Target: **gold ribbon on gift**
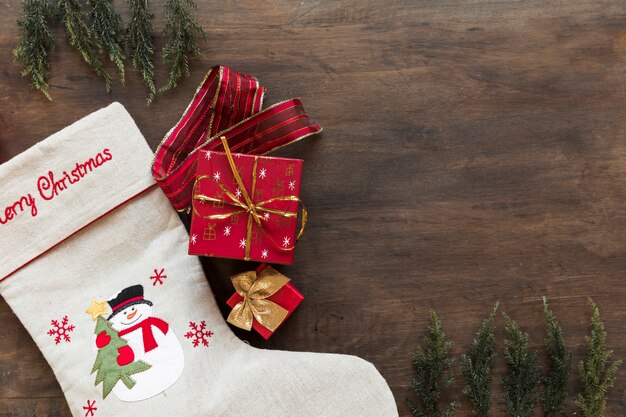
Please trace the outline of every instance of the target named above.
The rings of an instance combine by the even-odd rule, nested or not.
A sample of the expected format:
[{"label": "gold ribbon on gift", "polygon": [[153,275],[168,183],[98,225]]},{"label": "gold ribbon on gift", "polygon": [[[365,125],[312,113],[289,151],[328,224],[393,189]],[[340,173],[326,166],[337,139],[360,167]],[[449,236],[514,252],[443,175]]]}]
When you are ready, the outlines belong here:
[{"label": "gold ribbon on gift", "polygon": [[288,283],[290,279],[280,273],[270,266],[268,266],[257,275],[256,271],[249,271],[235,275],[231,277],[232,282],[238,294],[243,297],[243,300],[236,304],[227,318],[228,322],[238,327],[249,331],[252,327],[253,320],[255,320],[264,327],[273,332],[279,326],[289,313],[288,311],[279,305],[267,299]]},{"label": "gold ribbon on gift", "polygon": [[[260,212],[268,213],[290,218],[297,218],[298,212],[274,209],[265,206],[276,201],[294,201],[302,206],[302,212],[301,227],[296,238],[296,243],[303,234],[307,222],[308,214],[303,202],[295,195],[276,197],[255,203],[250,196],[254,196],[256,187],[256,174],[259,156],[254,155],[251,192],[247,192],[232,156],[226,137],[222,136],[221,139],[232,173],[242,195],[243,201],[238,198],[231,192],[217,179],[208,175],[201,175],[196,178],[194,185],[193,201],[212,202],[222,203],[236,208],[230,212],[203,216],[197,210],[195,204],[192,204],[194,214],[204,219],[215,220],[221,220],[247,212],[248,217],[244,259],[249,261],[252,235],[252,227],[255,223],[259,229],[264,232]],[[196,193],[198,182],[204,179],[212,179],[230,200],[208,196]],[[285,251],[290,251],[295,248],[295,244],[288,247],[281,246],[266,234],[267,238],[279,249]]]}]

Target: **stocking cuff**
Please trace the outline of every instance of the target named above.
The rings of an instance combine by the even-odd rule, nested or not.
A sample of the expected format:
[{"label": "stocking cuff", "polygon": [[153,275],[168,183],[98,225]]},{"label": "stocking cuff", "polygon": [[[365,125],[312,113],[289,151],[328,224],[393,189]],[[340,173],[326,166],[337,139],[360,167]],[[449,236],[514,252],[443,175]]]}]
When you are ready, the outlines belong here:
[{"label": "stocking cuff", "polygon": [[155,185],[150,172],[152,153],[141,133],[124,107],[118,103],[114,103],[93,113],[51,136],[0,166],[0,282],[54,247],[129,200]]}]

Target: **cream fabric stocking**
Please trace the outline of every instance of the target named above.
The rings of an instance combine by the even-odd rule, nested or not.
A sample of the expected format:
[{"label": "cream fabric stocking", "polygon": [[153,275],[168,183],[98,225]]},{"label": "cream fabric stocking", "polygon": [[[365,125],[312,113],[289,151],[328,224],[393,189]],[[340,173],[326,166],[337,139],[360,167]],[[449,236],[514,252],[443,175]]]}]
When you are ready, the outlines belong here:
[{"label": "cream fabric stocking", "polygon": [[39,346],[57,377],[74,417],[144,416],[161,417],[222,416],[226,417],[329,416],[397,416],[397,409],[388,386],[372,364],[353,356],[261,350],[250,347],[235,337],[223,320],[197,258],[187,255],[188,235],[177,214],[150,175],[152,153],[132,119],[120,104],[115,103],[82,119],[0,166],[0,292]]}]

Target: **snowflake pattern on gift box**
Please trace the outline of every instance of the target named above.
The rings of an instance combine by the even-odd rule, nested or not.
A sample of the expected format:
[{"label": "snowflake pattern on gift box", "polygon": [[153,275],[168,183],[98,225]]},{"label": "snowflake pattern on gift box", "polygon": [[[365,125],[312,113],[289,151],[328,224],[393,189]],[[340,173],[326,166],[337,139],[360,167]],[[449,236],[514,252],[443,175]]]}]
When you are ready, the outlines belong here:
[{"label": "snowflake pattern on gift box", "polygon": [[196,244],[197,240],[197,236],[196,234],[192,234],[190,238],[190,240],[192,244]]},{"label": "snowflake pattern on gift box", "polygon": [[[265,262],[291,263],[293,255],[289,254],[296,242],[294,230],[297,224],[295,213],[284,215],[281,211],[298,211],[297,206],[291,200],[300,187],[300,162],[262,157],[255,166],[249,156],[232,153],[235,163],[232,168],[221,152],[216,152],[209,161],[206,152],[198,169],[202,176],[208,177],[196,191],[220,201],[210,201],[203,206],[197,205],[202,215],[193,216],[189,244],[189,253],[199,255],[240,259],[246,254],[250,259]],[[270,199],[276,205],[263,206],[257,210],[254,220],[259,221],[262,226],[247,230],[245,223],[250,220],[247,211],[232,213],[224,219],[210,219],[213,215],[227,212],[215,209],[226,207],[226,204],[237,206],[244,206],[248,203],[242,198],[247,195],[253,204]],[[208,239],[205,230],[209,223],[207,220],[215,221],[215,238]],[[236,179],[239,175],[245,183],[251,181],[255,183],[254,190],[240,187]],[[239,157],[246,160],[244,166],[240,165]],[[193,238],[193,234],[197,234],[197,241]],[[271,213],[265,210],[276,211]]]},{"label": "snowflake pattern on gift box", "polygon": [[153,280],[153,286],[156,286],[158,282],[161,285],[163,285],[163,280],[167,278],[167,275],[164,274],[164,268],[162,268],[159,272],[155,267],[154,271],[154,275],[150,276],[150,279]]},{"label": "snowflake pattern on gift box", "polygon": [[92,400],[87,400],[87,405],[82,407],[85,411],[85,417],[91,416],[95,416],[94,412],[97,410],[97,407],[95,407],[96,400],[90,401]]},{"label": "snowflake pattern on gift box", "polygon": [[211,151],[207,151],[205,154],[205,158],[208,160],[211,160]]},{"label": "snowflake pattern on gift box", "polygon": [[190,321],[189,326],[191,330],[186,333],[184,337],[191,340],[194,348],[199,346],[201,344],[207,347],[209,346],[208,338],[212,336],[215,333],[206,330],[206,324],[203,319],[199,324]]},{"label": "snowflake pattern on gift box", "polygon": [[66,342],[70,343],[71,341],[69,333],[73,332],[75,328],[74,324],[70,326],[68,316],[64,316],[60,323],[58,320],[51,320],[51,324],[52,328],[46,333],[49,335],[55,337],[55,344],[59,344],[62,340]]}]

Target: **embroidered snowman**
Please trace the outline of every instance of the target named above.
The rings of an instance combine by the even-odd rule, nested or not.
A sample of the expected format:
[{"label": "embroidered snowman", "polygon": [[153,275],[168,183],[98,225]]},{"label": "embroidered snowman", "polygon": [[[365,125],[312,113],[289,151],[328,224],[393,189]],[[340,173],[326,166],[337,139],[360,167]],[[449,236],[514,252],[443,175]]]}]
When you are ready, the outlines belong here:
[{"label": "embroidered snowman", "polygon": [[150,365],[150,369],[132,376],[136,383],[131,390],[121,383],[117,383],[113,389],[113,393],[121,400],[129,402],[138,401],[150,398],[164,391],[177,381],[182,372],[184,365],[184,358],[182,348],[176,336],[168,323],[161,319],[153,316],[153,303],[144,298],[144,290],[142,285],[133,285],[122,290],[113,298],[107,301],[112,310],[112,314],[107,319],[120,336],[128,342],[128,346],[124,349],[120,349],[117,361],[121,365],[140,360]]}]

